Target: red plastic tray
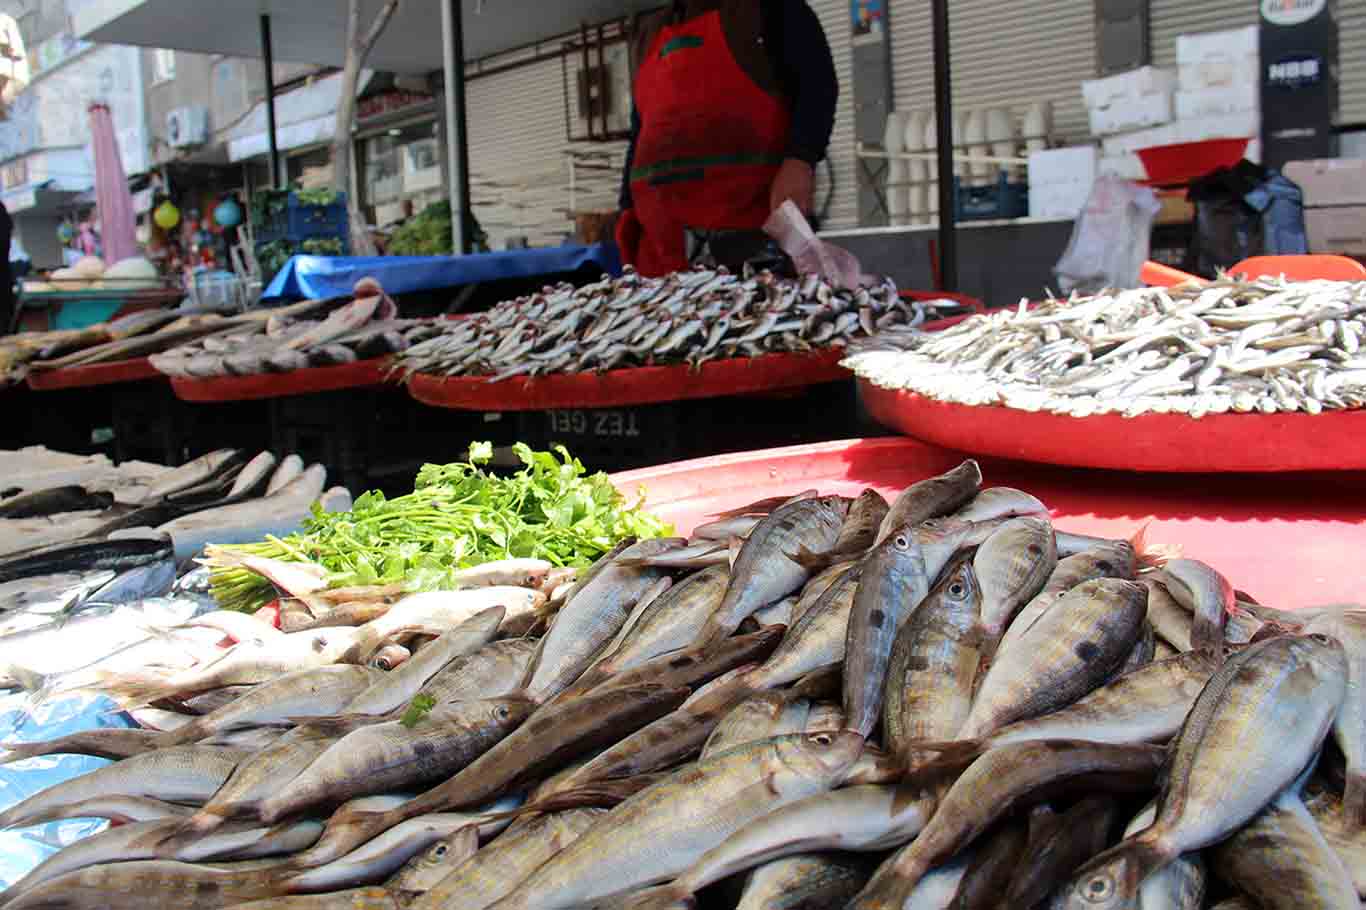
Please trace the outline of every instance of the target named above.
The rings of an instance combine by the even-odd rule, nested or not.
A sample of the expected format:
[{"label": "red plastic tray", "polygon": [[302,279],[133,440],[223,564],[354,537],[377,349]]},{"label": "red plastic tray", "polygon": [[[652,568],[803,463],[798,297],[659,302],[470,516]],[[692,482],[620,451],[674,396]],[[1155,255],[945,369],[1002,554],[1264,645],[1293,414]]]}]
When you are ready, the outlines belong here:
[{"label": "red plastic tray", "polygon": [[1000,406],[972,406],[941,402],[908,392],[884,390],[860,379],[860,392],[872,418],[911,437],[961,451],[1058,465],[1123,470],[1183,473],[1333,471],[1366,469],[1366,447],[1360,443],[1366,432],[1366,410],[1335,411],[1314,415],[1300,413],[1211,415],[1198,419],[1176,414],[1144,414],[1130,419],[1113,413],[1080,418],[1043,412],[1028,412]]},{"label": "red plastic tray", "polygon": [[298,370],[292,372],[220,377],[209,379],[172,378],[171,384],[177,398],[191,402],[214,402],[267,399],[381,385],[387,381],[391,357],[382,357],[339,365]]},{"label": "red plastic tray", "polygon": [[[1196,477],[1171,474],[1134,474],[1058,467],[981,458],[985,484],[1019,487],[1038,496],[1050,507],[1059,530],[1127,539],[1147,525],[1148,542],[1181,545],[1184,555],[1206,561],[1228,576],[1235,586],[1268,605],[1290,608],[1361,599],[1360,579],[1354,567],[1366,545],[1366,475],[1335,473],[1298,474],[1271,485],[1257,475],[1229,474]],[[643,485],[646,506],[685,534],[719,512],[765,498],[815,488],[824,493],[855,495],[869,485],[890,498],[909,484],[957,465],[964,455],[914,440],[890,438],[844,441],[713,457],[615,474],[612,482],[632,500]]]},{"label": "red plastic tray", "polygon": [[62,369],[30,372],[26,381],[30,388],[41,391],[77,388],[161,378],[166,378],[152,366],[148,358],[138,358],[129,360],[73,367]]},{"label": "red plastic tray", "polygon": [[604,408],[774,391],[843,380],[851,375],[837,364],[845,356],[842,348],[804,354],[770,354],[759,357],[710,361],[697,371],[685,364],[615,370],[600,374],[591,372],[511,379],[491,384],[486,377],[446,377],[416,373],[407,381],[411,396],[423,403],[439,407],[488,411],[518,411],[569,408]]}]

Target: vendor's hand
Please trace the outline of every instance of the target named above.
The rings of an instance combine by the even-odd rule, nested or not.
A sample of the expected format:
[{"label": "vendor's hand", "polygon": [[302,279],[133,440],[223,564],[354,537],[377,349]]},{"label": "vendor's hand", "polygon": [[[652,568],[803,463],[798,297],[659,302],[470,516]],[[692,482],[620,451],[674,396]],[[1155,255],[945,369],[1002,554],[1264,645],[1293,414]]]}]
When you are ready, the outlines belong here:
[{"label": "vendor's hand", "polygon": [[811,165],[804,161],[794,158],[789,158],[784,160],[777,173],[771,186],[770,197],[770,211],[776,210],[786,201],[790,199],[805,214],[810,214],[814,204],[814,171]]},{"label": "vendor's hand", "polygon": [[640,223],[633,209],[627,209],[620,212],[614,230],[614,235],[623,264],[633,264],[637,261],[640,240],[642,232]]}]

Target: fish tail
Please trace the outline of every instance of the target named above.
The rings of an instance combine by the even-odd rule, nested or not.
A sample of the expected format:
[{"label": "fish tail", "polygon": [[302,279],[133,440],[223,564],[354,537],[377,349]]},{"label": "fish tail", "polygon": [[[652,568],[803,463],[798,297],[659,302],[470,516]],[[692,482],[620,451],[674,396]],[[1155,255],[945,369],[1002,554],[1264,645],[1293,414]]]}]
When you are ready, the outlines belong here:
[{"label": "fish tail", "polygon": [[1128,541],[1133,549],[1137,560],[1137,569],[1154,568],[1161,568],[1170,561],[1181,557],[1183,550],[1179,544],[1162,544],[1150,543],[1147,538],[1151,522],[1145,522]]},{"label": "fish tail", "polygon": [[[984,754],[988,749],[985,739],[966,739],[954,741],[911,741],[906,743],[901,751],[912,774],[931,777],[960,771]],[[916,757],[925,753],[934,753],[934,759],[915,761]]]},{"label": "fish tail", "polygon": [[1349,769],[1346,779],[1343,800],[1343,810],[1344,818],[1350,831],[1359,832],[1366,828],[1366,771]]},{"label": "fish tail", "polygon": [[45,741],[32,743],[10,743],[0,744],[0,748],[6,753],[0,758],[0,765],[8,764],[19,761],[51,754],[50,743]]}]

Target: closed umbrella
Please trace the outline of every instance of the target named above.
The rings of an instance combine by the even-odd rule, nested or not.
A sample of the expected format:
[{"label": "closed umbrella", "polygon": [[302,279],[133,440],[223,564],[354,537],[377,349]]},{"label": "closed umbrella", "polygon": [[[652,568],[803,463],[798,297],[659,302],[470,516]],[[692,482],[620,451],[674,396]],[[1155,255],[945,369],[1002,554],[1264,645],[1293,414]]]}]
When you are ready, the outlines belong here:
[{"label": "closed umbrella", "polygon": [[96,201],[101,221],[104,259],[111,264],[138,254],[132,198],[120,156],[109,107],[101,102],[89,107],[91,137],[96,175]]}]

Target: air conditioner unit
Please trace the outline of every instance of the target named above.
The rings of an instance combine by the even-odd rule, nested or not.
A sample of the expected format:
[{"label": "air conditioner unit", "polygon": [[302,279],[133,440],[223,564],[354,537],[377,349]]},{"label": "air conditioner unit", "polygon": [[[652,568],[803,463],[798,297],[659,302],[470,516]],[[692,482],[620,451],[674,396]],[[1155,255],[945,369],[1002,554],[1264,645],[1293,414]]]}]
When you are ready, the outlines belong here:
[{"label": "air conditioner unit", "polygon": [[179,148],[204,144],[208,139],[208,109],[203,106],[189,106],[171,110],[167,115],[167,141],[172,148]]}]

